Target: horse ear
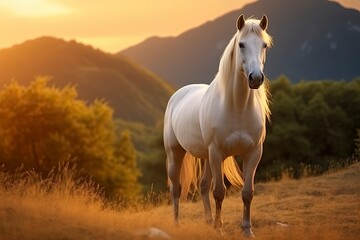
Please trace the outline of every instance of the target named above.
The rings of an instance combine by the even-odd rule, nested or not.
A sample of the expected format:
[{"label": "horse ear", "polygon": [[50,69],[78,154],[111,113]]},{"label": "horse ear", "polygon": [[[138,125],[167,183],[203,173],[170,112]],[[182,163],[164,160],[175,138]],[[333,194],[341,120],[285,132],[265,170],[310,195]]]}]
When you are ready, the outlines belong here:
[{"label": "horse ear", "polygon": [[237,22],[237,29],[240,31],[245,24],[245,22],[244,15],[242,14],[238,17]]},{"label": "horse ear", "polygon": [[260,27],[264,30],[266,30],[268,25],[268,19],[266,15],[264,13],[262,17],[262,18],[259,25],[260,25]]}]

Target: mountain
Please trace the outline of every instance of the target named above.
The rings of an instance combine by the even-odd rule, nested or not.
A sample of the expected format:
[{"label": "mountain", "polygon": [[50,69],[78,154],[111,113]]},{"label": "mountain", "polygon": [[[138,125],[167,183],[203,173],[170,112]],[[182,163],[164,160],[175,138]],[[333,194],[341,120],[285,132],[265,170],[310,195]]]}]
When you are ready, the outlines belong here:
[{"label": "mountain", "polygon": [[28,85],[36,76],[52,76],[50,84],[60,87],[70,84],[76,86],[80,98],[88,101],[92,101],[96,99],[103,99],[114,109],[115,117],[121,118],[126,120],[142,122],[149,125],[153,125],[161,119],[168,100],[173,91],[172,87],[157,76],[143,67],[131,61],[126,57],[122,56],[115,56],[73,41],[66,41],[50,37],[42,37],[37,39],[28,41],[10,48],[0,50],[0,87],[9,82],[13,79],[22,84]]},{"label": "mountain", "polygon": [[265,72],[270,79],[276,78],[281,74],[286,74],[294,83],[300,80],[339,79],[349,80],[360,75],[360,12],[353,9],[346,9],[337,3],[324,0],[260,0],[245,6],[241,9],[229,13],[186,32],[176,37],[161,38],[157,37],[152,37],[137,45],[124,50],[120,52],[152,70],[176,86],[181,86],[191,83],[210,83],[217,71],[220,57],[226,45],[236,30],[235,25],[238,16],[243,13],[248,17],[253,16],[260,18],[264,12],[269,18],[269,33],[274,39],[274,47],[269,50],[265,67]]}]

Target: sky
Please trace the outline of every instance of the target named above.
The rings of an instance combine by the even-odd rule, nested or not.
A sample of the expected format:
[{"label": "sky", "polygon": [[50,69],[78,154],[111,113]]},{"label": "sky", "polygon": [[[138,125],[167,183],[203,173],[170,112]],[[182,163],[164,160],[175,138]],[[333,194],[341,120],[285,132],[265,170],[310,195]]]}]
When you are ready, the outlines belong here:
[{"label": "sky", "polygon": [[[75,39],[80,42],[91,45],[106,52],[114,53],[140,42],[151,36],[176,36],[187,30],[214,19],[230,11],[237,9],[256,0],[136,0],[12,0],[0,0],[0,48],[10,47],[29,39],[34,39],[41,36],[52,36],[68,40]],[[346,7],[360,9],[360,0],[336,0]]]}]

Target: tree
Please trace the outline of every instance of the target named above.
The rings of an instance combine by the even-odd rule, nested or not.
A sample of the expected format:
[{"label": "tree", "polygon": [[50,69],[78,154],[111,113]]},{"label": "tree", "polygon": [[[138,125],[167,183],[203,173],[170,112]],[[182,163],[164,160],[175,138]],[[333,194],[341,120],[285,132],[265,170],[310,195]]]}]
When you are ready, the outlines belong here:
[{"label": "tree", "polygon": [[360,129],[357,129],[357,138],[354,140],[355,142],[356,147],[355,152],[356,156],[360,158]]},{"label": "tree", "polygon": [[[113,116],[113,110],[104,102],[96,101],[89,105],[77,98],[77,93],[74,87],[69,86],[59,89],[47,86],[48,78],[38,78],[27,87],[13,82],[5,87],[0,93],[0,136],[1,140],[0,149],[0,163],[4,163],[6,167],[13,170],[22,164],[25,169],[33,169],[46,175],[60,162],[69,161],[73,162],[88,175],[105,188],[109,196],[122,191],[118,188],[125,186],[120,181],[136,182],[138,180],[128,174],[120,178],[108,178],[109,175],[121,174],[121,171],[133,171],[137,165],[131,165],[125,163],[130,155],[117,155],[116,147],[118,147]],[[128,147],[132,151],[132,146],[123,142],[125,146],[120,145],[124,152]],[[136,158],[128,160],[135,162]]]},{"label": "tree", "polygon": [[[261,165],[278,164],[282,165],[282,168],[290,169],[294,177],[299,177],[301,174],[301,170],[299,166],[301,162],[312,157],[313,155],[310,141],[304,136],[307,131],[307,126],[299,122],[299,113],[304,106],[300,98],[296,98],[291,95],[293,90],[287,88],[291,85],[285,81],[286,91],[279,85],[273,97],[272,122],[268,127],[266,140],[264,146],[264,155]],[[268,167],[264,167],[271,173],[262,174],[259,176],[266,176],[263,178],[273,178],[277,179],[281,177],[281,173],[279,168],[275,171]]]},{"label": "tree", "polygon": [[270,90],[271,94],[275,95],[278,91],[282,91],[288,95],[292,95],[293,89],[293,87],[290,81],[285,75],[280,75],[279,78],[271,82],[270,86]]},{"label": "tree", "polygon": [[[270,89],[273,96],[272,103],[272,120],[267,129],[267,136],[264,145],[264,152],[263,159],[260,165],[258,176],[265,178],[278,178],[281,173],[278,169],[286,169],[295,177],[300,177],[304,169],[313,174],[317,174],[325,171],[332,165],[342,166],[347,164],[348,159],[353,153],[359,138],[354,130],[360,128],[360,79],[349,82],[335,81],[323,81],[301,82],[293,85],[285,76],[280,76],[279,78],[271,82]],[[261,173],[262,169],[269,172],[265,173]]]},{"label": "tree", "polygon": [[107,177],[114,178],[110,182],[118,184],[112,188],[116,191],[114,191],[110,194],[115,195],[119,195],[128,200],[136,198],[139,194],[141,190],[141,186],[138,181],[138,179],[141,175],[137,165],[136,151],[131,139],[131,135],[130,131],[126,130],[121,133],[121,134],[116,151],[117,158],[111,163],[114,168],[111,172],[112,174]]},{"label": "tree", "polygon": [[117,131],[119,136],[124,131],[130,131],[131,133],[132,141],[134,144],[139,167],[141,171],[141,176],[138,178],[142,186],[143,193],[147,193],[150,191],[166,191],[167,187],[166,160],[166,155],[163,143],[163,126],[161,122],[155,127],[151,126],[147,126],[141,123],[127,122],[118,118],[117,123]]}]

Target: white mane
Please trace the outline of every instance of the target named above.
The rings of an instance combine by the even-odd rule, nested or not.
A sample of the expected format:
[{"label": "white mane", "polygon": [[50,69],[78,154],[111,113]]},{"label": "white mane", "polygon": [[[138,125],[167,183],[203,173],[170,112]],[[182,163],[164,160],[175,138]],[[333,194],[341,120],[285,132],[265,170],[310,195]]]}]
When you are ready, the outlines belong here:
[{"label": "white mane", "polygon": [[[227,85],[230,79],[234,78],[236,76],[233,74],[241,74],[242,68],[235,71],[236,63],[236,54],[240,54],[240,51],[236,51],[239,43],[241,39],[251,32],[255,33],[262,38],[265,43],[269,46],[272,46],[272,40],[271,36],[266,33],[266,31],[262,30],[259,25],[260,20],[252,19],[248,19],[245,24],[241,31],[237,31],[228,44],[224,51],[219,64],[219,69],[217,74],[219,79],[221,79],[223,85]],[[269,101],[268,97],[269,93],[269,82],[267,78],[260,88],[256,90],[256,97],[262,107],[263,113],[269,120],[270,118],[271,112],[269,108]]]}]

